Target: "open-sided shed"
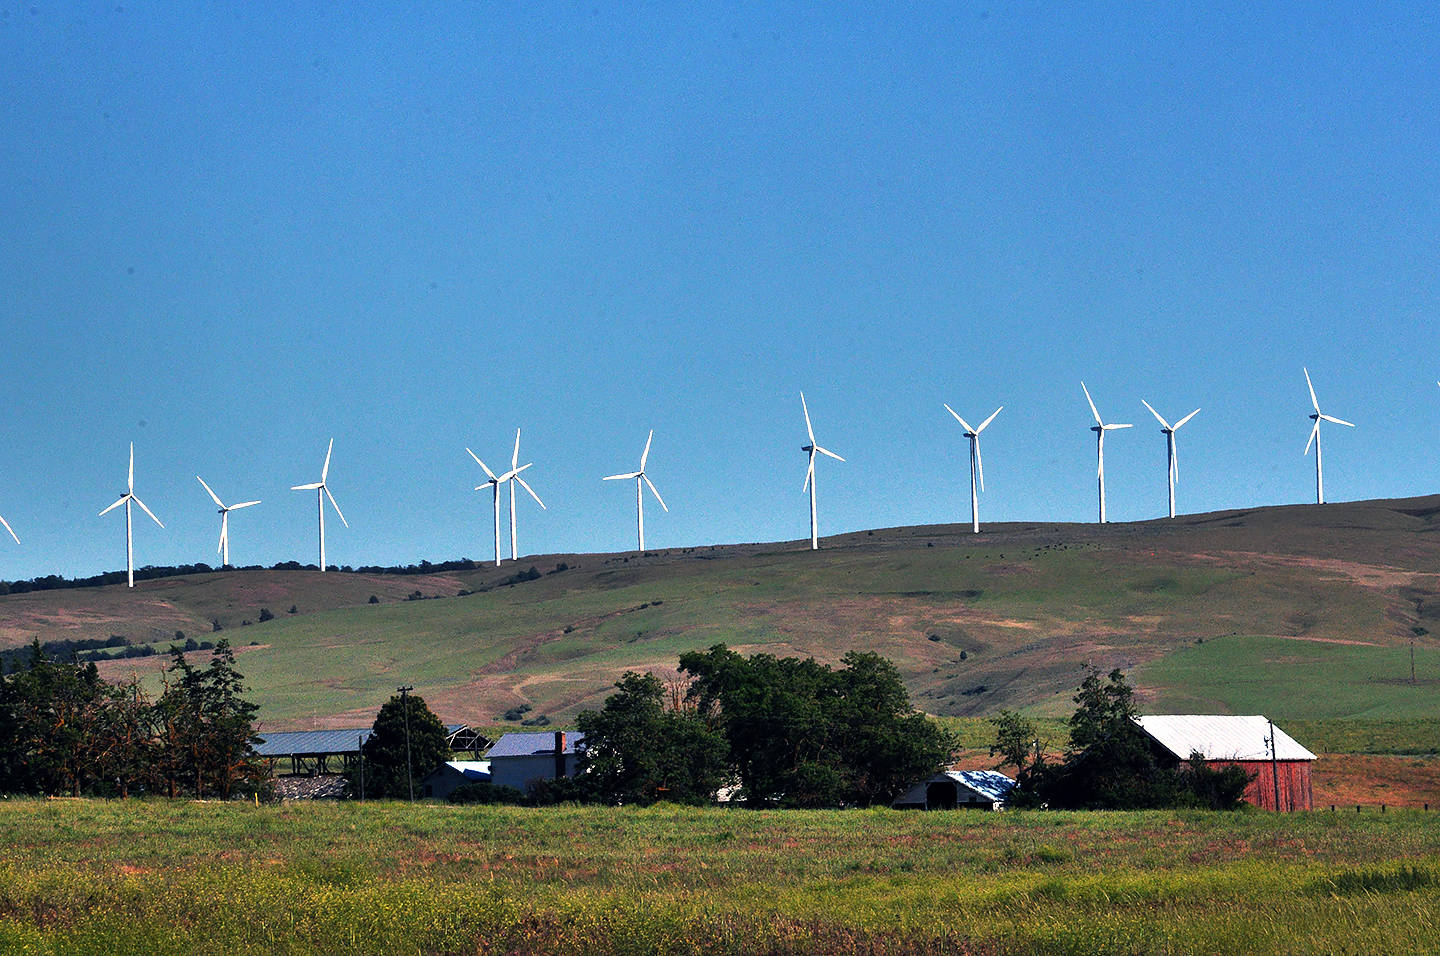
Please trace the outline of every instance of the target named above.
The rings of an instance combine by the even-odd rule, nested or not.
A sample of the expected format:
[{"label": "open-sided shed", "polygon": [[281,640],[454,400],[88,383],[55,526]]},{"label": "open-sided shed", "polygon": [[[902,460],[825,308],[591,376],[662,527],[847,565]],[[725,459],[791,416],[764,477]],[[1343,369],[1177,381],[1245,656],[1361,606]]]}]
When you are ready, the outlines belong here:
[{"label": "open-sided shed", "polygon": [[967,771],[943,771],[917,783],[893,801],[891,806],[897,809],[976,809],[999,810],[1016,783],[1003,773],[991,770],[971,770]]},{"label": "open-sided shed", "polygon": [[1165,759],[1177,762],[1189,760],[1193,753],[1200,753],[1207,764],[1218,767],[1238,765],[1253,777],[1245,793],[1246,802],[1265,809],[1290,811],[1313,809],[1311,766],[1316,757],[1263,715],[1152,715],[1134,718],[1137,724],[1155,744]]}]

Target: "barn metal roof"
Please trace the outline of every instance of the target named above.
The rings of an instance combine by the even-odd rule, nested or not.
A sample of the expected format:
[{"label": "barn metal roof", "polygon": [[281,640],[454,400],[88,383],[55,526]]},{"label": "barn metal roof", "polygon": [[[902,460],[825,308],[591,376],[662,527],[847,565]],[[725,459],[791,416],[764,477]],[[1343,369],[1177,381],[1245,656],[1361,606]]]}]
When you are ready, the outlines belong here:
[{"label": "barn metal roof", "polygon": [[983,797],[998,802],[1006,801],[1016,782],[1000,771],[988,770],[969,770],[967,771],[947,771],[945,775]]},{"label": "barn metal roof", "polygon": [[[275,732],[258,735],[261,739],[255,748],[257,754],[266,757],[279,757],[345,754],[358,753],[361,743],[370,736],[371,727],[349,729]],[[466,728],[464,724],[450,724],[445,727],[447,738]]]},{"label": "barn metal roof", "polygon": [[[487,758],[550,755],[555,754],[555,732],[517,732],[505,733],[487,754]],[[584,741],[584,734],[576,731],[565,731],[565,754],[574,753],[576,745]]]},{"label": "barn metal roof", "polygon": [[[1198,751],[1208,760],[1262,761],[1272,759],[1269,742],[1270,724],[1264,715],[1237,716],[1223,715],[1152,715],[1135,718],[1136,722],[1147,734],[1180,759],[1188,759],[1192,753]],[[1315,760],[1316,756],[1276,726],[1274,760]]]}]

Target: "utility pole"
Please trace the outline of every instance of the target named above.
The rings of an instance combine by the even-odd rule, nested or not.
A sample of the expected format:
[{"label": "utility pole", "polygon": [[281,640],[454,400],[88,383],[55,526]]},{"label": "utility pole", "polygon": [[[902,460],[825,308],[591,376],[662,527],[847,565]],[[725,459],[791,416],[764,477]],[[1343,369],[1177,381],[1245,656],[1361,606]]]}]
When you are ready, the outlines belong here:
[{"label": "utility pole", "polygon": [[1280,789],[1278,777],[1278,762],[1275,732],[1273,721],[1267,718],[1269,729],[1269,736],[1267,740],[1271,752],[1272,770],[1272,779],[1275,807],[1277,812],[1283,809],[1280,804]]},{"label": "utility pole", "polygon": [[413,774],[412,770],[408,696],[408,692],[415,689],[410,685],[397,688],[402,698],[402,708],[404,716],[404,720],[406,743],[407,773],[407,782],[409,789],[409,800],[412,804],[414,799],[413,784]]}]

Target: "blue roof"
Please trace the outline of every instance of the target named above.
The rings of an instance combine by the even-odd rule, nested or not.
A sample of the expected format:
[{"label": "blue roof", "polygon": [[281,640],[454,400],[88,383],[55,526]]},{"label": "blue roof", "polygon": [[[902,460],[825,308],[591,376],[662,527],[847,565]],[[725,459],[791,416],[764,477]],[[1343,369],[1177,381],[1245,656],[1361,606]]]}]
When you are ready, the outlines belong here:
[{"label": "blue roof", "polygon": [[[555,755],[555,732],[551,732],[514,732],[504,734],[491,750],[486,754],[487,758],[532,756],[541,755]],[[584,734],[577,731],[565,731],[565,754],[574,754],[576,745],[584,741]]]},{"label": "blue roof", "polygon": [[[309,756],[313,755],[358,754],[362,740],[367,740],[372,731],[370,727],[352,729],[275,732],[256,735],[261,738],[255,749],[258,755],[268,757]],[[447,737],[466,726],[461,724],[446,725]]]}]

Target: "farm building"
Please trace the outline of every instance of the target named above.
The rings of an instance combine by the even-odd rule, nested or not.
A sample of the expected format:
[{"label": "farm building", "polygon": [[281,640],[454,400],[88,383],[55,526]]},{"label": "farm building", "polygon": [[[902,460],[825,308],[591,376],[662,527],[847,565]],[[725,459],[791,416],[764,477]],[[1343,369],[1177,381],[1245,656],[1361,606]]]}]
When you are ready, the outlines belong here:
[{"label": "farm building", "polygon": [[447,761],[421,779],[422,797],[442,800],[446,800],[454,790],[465,784],[491,781],[490,766],[489,761]]},{"label": "farm building", "polygon": [[1265,716],[1187,715],[1156,715],[1135,718],[1137,724],[1154,743],[1165,761],[1183,762],[1198,752],[1211,767],[1240,766],[1253,778],[1245,793],[1245,800],[1259,808],[1288,811],[1312,809],[1311,766],[1316,756],[1271,723]]},{"label": "farm building", "polygon": [[[321,775],[346,772],[358,758],[361,746],[371,733],[371,727],[349,729],[278,732],[262,734],[254,750],[274,768],[282,761],[289,761],[289,772],[294,775],[306,774]],[[462,723],[445,726],[447,742],[452,752],[478,754],[490,743],[487,738]]]},{"label": "farm building", "polygon": [[956,809],[974,809],[999,810],[1015,785],[1014,781],[1003,773],[991,770],[943,771],[917,783],[893,801],[891,806],[897,809],[951,810]]},{"label": "farm building", "polygon": [[556,731],[552,732],[520,732],[504,734],[487,755],[491,770],[491,782],[497,786],[510,786],[524,793],[531,784],[541,780],[562,778],[575,775],[577,748],[583,750],[584,733]]}]

